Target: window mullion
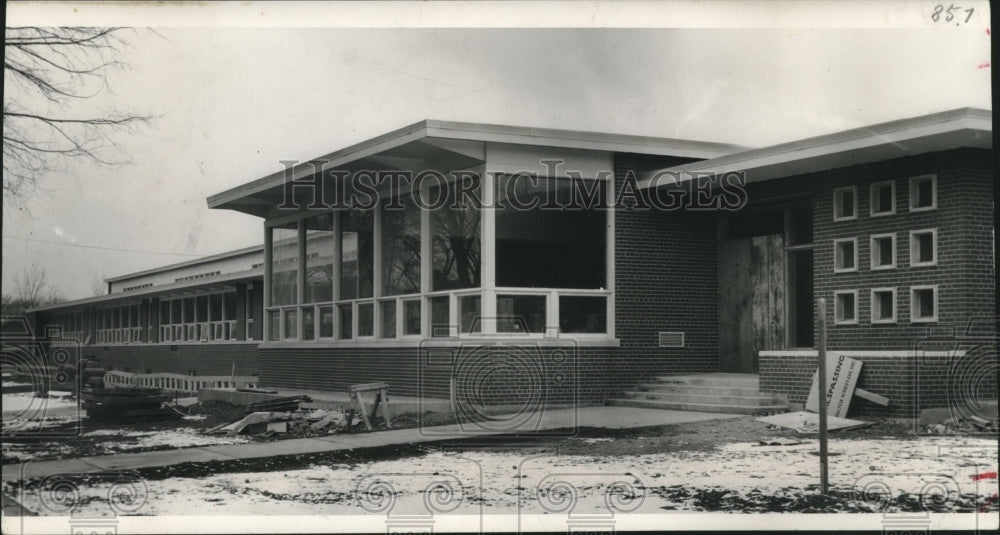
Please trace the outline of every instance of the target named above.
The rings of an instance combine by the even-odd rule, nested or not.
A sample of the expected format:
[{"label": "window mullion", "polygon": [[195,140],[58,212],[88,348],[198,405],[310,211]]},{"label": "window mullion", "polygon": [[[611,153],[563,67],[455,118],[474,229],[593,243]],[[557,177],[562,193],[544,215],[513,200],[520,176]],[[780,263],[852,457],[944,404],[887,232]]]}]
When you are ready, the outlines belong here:
[{"label": "window mullion", "polygon": [[[431,330],[430,305],[429,300],[426,296],[432,289],[433,261],[432,257],[431,212],[425,208],[420,208],[420,232],[421,238],[420,242],[421,254],[420,260],[421,264],[420,272],[421,314],[420,318],[421,322],[420,336],[425,337],[431,336]],[[426,207],[430,188],[429,181],[425,180],[420,182],[420,188],[417,194],[421,196],[422,201],[419,206]]]},{"label": "window mullion", "polygon": [[496,333],[497,300],[496,287],[496,248],[495,244],[496,230],[496,214],[497,210],[495,196],[495,175],[488,173],[485,166],[481,166],[481,177],[480,186],[482,205],[480,212],[481,222],[481,285],[482,289],[481,298],[480,323],[481,334],[491,335]]},{"label": "window mullion", "polygon": [[[297,256],[296,293],[296,305],[301,305],[305,302],[305,268],[306,264],[305,219],[298,219],[297,226]],[[301,308],[297,306],[295,314],[296,327],[295,331],[298,338],[301,340],[303,331],[303,316]]]}]

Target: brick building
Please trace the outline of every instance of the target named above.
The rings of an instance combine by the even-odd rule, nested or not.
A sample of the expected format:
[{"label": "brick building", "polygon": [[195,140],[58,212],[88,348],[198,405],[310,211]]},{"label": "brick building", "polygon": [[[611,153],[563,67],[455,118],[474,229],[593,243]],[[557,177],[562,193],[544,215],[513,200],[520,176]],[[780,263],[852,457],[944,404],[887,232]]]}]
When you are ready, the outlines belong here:
[{"label": "brick building", "polygon": [[[803,404],[816,363],[816,299],[828,301],[828,348],[864,362],[859,386],[893,400],[886,408],[855,398],[851,413],[911,416],[920,408],[950,404],[955,391],[970,387],[995,399],[996,351],[985,356],[980,346],[995,348],[995,196],[990,111],[959,109],[758,149],[671,139],[432,121],[411,125],[209,197],[208,206],[251,214],[264,221],[265,241],[256,278],[220,282],[237,297],[254,286],[253,330],[232,330],[266,387],[345,390],[349,384],[385,380],[397,394],[443,398],[454,395],[475,404],[605,403],[655,376],[717,372],[757,374],[761,391]],[[182,289],[138,288],[139,322],[153,332],[157,295]],[[160,352],[205,346],[206,340],[166,340],[151,335],[142,342]],[[92,300],[39,311],[50,320],[69,310],[94,309]],[[121,355],[146,352],[136,343]],[[113,293],[100,304],[127,298]],[[101,347],[124,345],[90,340]]]}]

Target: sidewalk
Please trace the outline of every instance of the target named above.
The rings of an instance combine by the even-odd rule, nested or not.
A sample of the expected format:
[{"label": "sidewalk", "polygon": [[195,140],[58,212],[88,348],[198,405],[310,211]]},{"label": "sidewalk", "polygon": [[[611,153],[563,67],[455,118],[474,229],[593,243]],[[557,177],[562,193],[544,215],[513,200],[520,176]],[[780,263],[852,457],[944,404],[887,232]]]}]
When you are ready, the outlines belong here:
[{"label": "sidewalk", "polygon": [[324,437],[291,439],[272,442],[185,448],[181,449],[2,465],[2,481],[6,482],[43,477],[61,473],[94,473],[117,470],[128,470],[193,462],[221,461],[308,454],[405,444],[425,443],[479,436],[512,434],[510,422],[526,422],[521,428],[528,432],[589,427],[617,429],[648,427],[737,417],[737,415],[601,406],[546,411],[542,414],[515,414],[498,417],[499,422],[492,424],[496,429],[471,428],[459,424],[431,427],[380,431],[368,433],[332,435]]}]

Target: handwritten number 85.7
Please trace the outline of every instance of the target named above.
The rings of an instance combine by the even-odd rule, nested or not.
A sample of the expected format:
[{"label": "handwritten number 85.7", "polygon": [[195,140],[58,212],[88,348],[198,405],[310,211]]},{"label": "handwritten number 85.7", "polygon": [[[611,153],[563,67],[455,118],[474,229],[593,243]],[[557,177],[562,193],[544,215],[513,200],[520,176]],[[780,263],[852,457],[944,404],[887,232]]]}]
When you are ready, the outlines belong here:
[{"label": "handwritten number 85.7", "polygon": [[[938,22],[942,19],[942,14],[945,14],[944,21],[947,22],[951,22],[955,17],[954,11],[962,12],[961,7],[951,4],[946,8],[941,4],[935,5],[935,7],[930,17],[934,22]],[[967,15],[963,23],[968,23],[974,11],[974,8],[969,8],[964,10],[967,14]]]}]

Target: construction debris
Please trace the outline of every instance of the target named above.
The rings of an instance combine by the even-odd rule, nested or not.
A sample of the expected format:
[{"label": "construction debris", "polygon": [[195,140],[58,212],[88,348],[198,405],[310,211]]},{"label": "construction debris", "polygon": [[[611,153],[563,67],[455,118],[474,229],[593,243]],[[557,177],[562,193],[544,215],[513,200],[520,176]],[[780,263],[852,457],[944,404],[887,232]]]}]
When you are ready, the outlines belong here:
[{"label": "construction debris", "polygon": [[889,406],[890,402],[889,398],[855,387],[854,394],[858,397],[885,407]]},{"label": "construction debris", "polygon": [[804,444],[804,442],[796,439],[779,437],[772,437],[760,441],[756,446],[788,446]]},{"label": "construction debris", "polygon": [[160,389],[138,388],[92,388],[84,389],[80,395],[82,406],[87,412],[87,417],[94,420],[119,422],[140,420],[151,421],[178,419],[183,416],[167,405],[171,398]]},{"label": "construction debris", "polygon": [[259,402],[250,404],[246,406],[246,410],[247,414],[258,412],[291,412],[299,409],[299,404],[312,401],[308,396],[304,395],[282,397],[274,398]]},{"label": "construction debris", "polygon": [[[275,434],[310,435],[327,429],[331,434],[347,428],[348,420],[343,411],[329,410],[318,410],[308,412],[254,412],[235,422],[217,426],[206,431],[210,433],[244,434]],[[355,418],[353,424],[361,423],[359,418]]]}]

